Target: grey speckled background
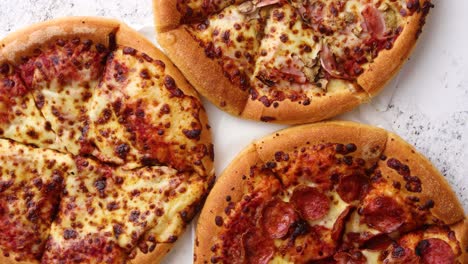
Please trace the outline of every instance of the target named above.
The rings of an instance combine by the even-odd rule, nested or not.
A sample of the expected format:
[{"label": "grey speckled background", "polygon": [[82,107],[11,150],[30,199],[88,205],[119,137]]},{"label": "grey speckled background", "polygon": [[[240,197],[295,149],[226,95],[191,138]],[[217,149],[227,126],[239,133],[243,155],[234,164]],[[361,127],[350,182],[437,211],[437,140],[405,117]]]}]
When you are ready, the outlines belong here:
[{"label": "grey speckled background", "polygon": [[[404,66],[401,72],[388,86],[383,93],[373,100],[370,104],[364,105],[352,112],[340,117],[383,127],[395,132],[412,144],[438,167],[446,177],[460,198],[468,213],[468,44],[468,35],[464,26],[468,25],[468,17],[465,12],[468,8],[468,1],[444,0],[434,0],[436,7],[432,12],[416,49],[408,63]],[[116,0],[112,1],[96,0],[27,0],[9,1],[1,0],[0,5],[0,37],[32,23],[63,16],[95,15],[116,18],[134,26],[152,26],[151,0]],[[235,155],[252,140],[281,127],[272,125],[260,124],[231,117],[219,111],[211,105],[207,104],[210,120],[213,128],[216,157],[216,171],[218,175]],[[189,261],[191,257],[191,238],[184,238],[185,242],[180,242],[174,254],[185,254],[185,259]],[[146,34],[151,37],[151,29],[145,28]],[[230,134],[230,142],[226,141],[226,134]],[[178,263],[174,260],[168,260],[169,263]]]}]

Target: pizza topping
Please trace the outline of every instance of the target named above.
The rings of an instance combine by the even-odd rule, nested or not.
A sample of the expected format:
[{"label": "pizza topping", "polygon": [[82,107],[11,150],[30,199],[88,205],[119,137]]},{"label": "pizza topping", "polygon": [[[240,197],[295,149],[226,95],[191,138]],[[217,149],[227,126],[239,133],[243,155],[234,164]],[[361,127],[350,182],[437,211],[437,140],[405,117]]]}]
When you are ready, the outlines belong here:
[{"label": "pizza topping", "polygon": [[367,5],[363,11],[362,10],[362,14],[365,20],[365,24],[367,29],[371,34],[373,36],[379,39],[383,38],[386,32],[386,27],[384,18],[382,13],[376,8],[372,5]]},{"label": "pizza topping", "polygon": [[359,251],[354,251],[350,252],[340,252],[334,255],[333,258],[337,263],[356,264],[364,264],[368,263],[367,260],[366,256],[364,255]]},{"label": "pizza topping", "polygon": [[427,264],[444,264],[455,263],[456,257],[452,249],[448,243],[440,239],[436,238],[431,238],[429,239],[423,240],[418,243],[415,250],[416,254],[421,257],[422,263]]},{"label": "pizza topping", "polygon": [[267,204],[263,211],[262,220],[263,227],[271,238],[282,238],[286,236],[289,230],[292,225],[298,218],[298,217],[291,204],[282,201],[277,199],[274,199]]},{"label": "pizza topping", "polygon": [[365,192],[368,186],[368,182],[369,182],[368,178],[363,175],[355,173],[345,177],[341,177],[338,184],[337,191],[340,196],[345,202],[350,203],[355,200],[359,200]]},{"label": "pizza topping", "polygon": [[378,196],[373,199],[364,207],[360,209],[359,213],[364,216],[363,220],[370,226],[376,228],[381,231],[387,233],[393,232],[399,228],[404,222],[404,211],[401,206],[395,200],[390,197],[384,196]]},{"label": "pizza topping", "polygon": [[321,218],[327,214],[330,208],[330,201],[328,197],[324,193],[320,192],[317,188],[311,187],[307,187],[303,186],[301,187],[297,187],[294,191],[291,200],[295,207],[301,214],[304,218],[311,221],[316,220]]},{"label": "pizza topping", "polygon": [[337,67],[338,69],[337,64],[333,54],[330,50],[327,44],[323,44],[322,46],[320,58],[321,64],[324,70],[328,72],[331,76],[338,78],[342,78],[342,73],[338,72]]},{"label": "pizza topping", "polygon": [[331,237],[334,239],[332,240],[338,241],[341,237],[343,233],[345,224],[346,224],[346,220],[350,214],[352,207],[350,206],[348,206],[338,217],[333,225]]},{"label": "pizza topping", "polygon": [[275,248],[273,242],[273,241],[258,233],[248,233],[243,237],[244,241],[245,254],[248,262],[249,263],[268,264],[272,258],[275,252]]}]

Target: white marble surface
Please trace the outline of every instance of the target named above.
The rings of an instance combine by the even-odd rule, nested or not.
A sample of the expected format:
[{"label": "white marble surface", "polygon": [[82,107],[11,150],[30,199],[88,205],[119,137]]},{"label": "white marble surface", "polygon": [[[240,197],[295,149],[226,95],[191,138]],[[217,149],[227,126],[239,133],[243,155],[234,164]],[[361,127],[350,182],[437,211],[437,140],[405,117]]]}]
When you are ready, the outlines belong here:
[{"label": "white marble surface", "polygon": [[[370,103],[340,117],[383,127],[395,132],[412,144],[441,170],[457,193],[468,213],[468,48],[468,17],[465,12],[468,8],[468,1],[446,0],[433,0],[436,8],[432,10],[419,43],[409,61],[403,68],[401,72],[388,86],[383,92]],[[0,0],[0,37],[4,37],[10,32],[33,23],[63,16],[80,16],[85,15],[102,16],[120,19],[140,30],[150,38],[154,38],[152,27],[151,0],[115,0],[111,1],[97,0],[24,0],[11,1]],[[258,138],[283,126],[264,124],[243,120],[227,115],[205,101],[213,129],[216,158],[216,171],[219,175],[232,158],[254,138]],[[191,263],[192,251],[193,227],[189,227],[190,231],[183,236],[165,262],[170,263]]]}]

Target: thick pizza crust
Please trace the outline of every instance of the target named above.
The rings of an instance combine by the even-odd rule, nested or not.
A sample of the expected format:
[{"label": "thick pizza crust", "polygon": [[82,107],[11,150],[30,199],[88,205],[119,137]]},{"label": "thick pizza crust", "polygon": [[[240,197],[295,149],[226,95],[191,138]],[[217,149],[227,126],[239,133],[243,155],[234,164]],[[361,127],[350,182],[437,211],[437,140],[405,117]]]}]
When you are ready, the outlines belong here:
[{"label": "thick pizza crust", "polygon": [[138,250],[136,255],[134,259],[133,259],[127,262],[130,264],[141,264],[156,263],[160,263],[163,259],[170,251],[174,245],[173,243],[159,243],[152,252],[145,254]]},{"label": "thick pizza crust", "polygon": [[240,115],[244,108],[248,97],[248,91],[243,91],[238,87],[234,85],[225,77],[221,66],[214,60],[209,59],[206,55],[204,50],[199,44],[187,31],[183,25],[176,29],[166,32],[157,34],[158,41],[164,48],[165,51],[178,68],[182,71],[184,75],[191,84],[198,89],[199,92],[207,97],[210,101],[221,109],[234,115]]},{"label": "thick pizza crust", "polygon": [[[373,162],[379,161],[378,169],[387,168],[381,159],[384,154],[387,158],[396,157],[409,166],[413,175],[417,175],[421,179],[423,192],[419,193],[422,203],[429,199],[433,200],[435,205],[430,212],[447,224],[458,224],[453,227],[463,247],[466,259],[466,247],[468,243],[467,231],[468,227],[467,222],[463,225],[459,223],[465,218],[463,209],[455,194],[444,178],[427,159],[417,152],[407,143],[393,134],[379,128],[346,121],[332,121],[287,128],[255,141],[240,153],[236,157],[224,171],[208,197],[199,219],[196,233],[197,237],[195,248],[196,263],[210,263],[211,247],[221,229],[215,223],[215,216],[225,216],[224,209],[227,205],[226,196],[230,194],[232,202],[237,203],[242,198],[243,175],[248,175],[250,167],[256,164],[263,164],[273,159],[277,151],[292,151],[304,146],[311,146],[322,143],[339,143],[343,144],[354,143],[358,149],[351,155]],[[382,171],[382,175],[393,174],[394,170]]]},{"label": "thick pizza crust", "polygon": [[[305,106],[297,102],[286,100],[279,103],[278,107],[266,106],[257,100],[248,99],[248,93],[242,91],[225,77],[221,66],[215,61],[208,58],[196,40],[185,30],[181,20],[182,14],[176,9],[177,0],[153,0],[156,30],[159,34],[158,40],[168,55],[181,70],[192,85],[204,96],[222,110],[242,118],[288,124],[295,124],[313,122],[327,119],[350,110],[365,102],[382,90],[404,64],[416,44],[418,35],[423,25],[420,21],[425,18],[423,12],[418,12],[405,19],[403,30],[390,50],[382,50],[374,61],[365,66],[364,72],[355,80],[362,90],[338,95],[334,94],[318,98],[313,96],[311,104]],[[421,6],[426,0],[420,0]]]},{"label": "thick pizza crust", "polygon": [[8,257],[4,256],[2,251],[0,249],[0,263],[5,264],[38,264],[41,262],[36,260],[22,261],[17,261],[13,258],[15,257],[14,254],[12,254],[9,256]]},{"label": "thick pizza crust", "polygon": [[411,192],[410,194],[419,198],[422,205],[430,200],[434,200],[434,206],[431,210],[432,214],[449,225],[458,222],[464,218],[464,211],[459,201],[444,177],[432,164],[428,159],[416,151],[413,147],[398,136],[389,132],[385,150],[383,154],[387,157],[387,160],[379,162],[378,167],[381,171],[383,176],[387,177],[390,181],[397,181],[401,183],[401,190],[406,192],[405,183],[402,176],[398,174],[395,170],[387,166],[387,161],[392,158],[395,158],[404,164],[408,165],[411,171],[411,176],[415,176],[419,178],[421,182],[422,190],[420,193]]},{"label": "thick pizza crust", "polygon": [[[106,45],[110,44],[109,34],[115,34],[116,45],[131,47],[146,54],[154,59],[162,60],[166,66],[166,71],[176,82],[178,86],[185,94],[199,99],[198,94],[168,58],[161,52],[147,39],[139,33],[120,21],[110,19],[95,17],[66,17],[36,24],[24,29],[12,33],[0,41],[0,60],[6,60],[15,64],[21,63],[21,58],[26,55],[33,54],[34,50],[40,48],[61,38],[70,38],[77,37],[89,39],[96,43],[101,43]],[[130,262],[135,264],[144,263],[159,263],[175,244],[171,243],[162,243],[156,245],[155,250],[145,255],[137,248],[137,256]],[[203,127],[199,142],[208,146],[212,142],[208,124],[208,119],[204,108],[200,113],[199,117]],[[207,170],[207,181],[214,177],[213,161],[210,159],[204,159],[204,165]],[[0,256],[0,263],[12,264],[17,263],[31,264],[40,262],[15,262],[13,254],[9,257]]]},{"label": "thick pizza crust", "polygon": [[[405,21],[403,30],[390,50],[384,50],[380,51],[376,59],[371,63],[367,65],[364,72],[358,77],[357,82],[364,90],[368,92],[371,97],[377,95],[394,76],[404,64],[409,57],[416,44],[420,31],[423,25],[421,21],[424,17],[423,11],[412,15]],[[421,0],[421,6],[426,0]]]},{"label": "thick pizza crust", "polygon": [[222,229],[215,222],[215,217],[225,215],[224,211],[229,202],[225,198],[230,195],[230,201],[235,203],[241,201],[243,194],[243,175],[249,175],[250,168],[261,161],[254,145],[251,144],[238,155],[225,170],[209,194],[199,218],[196,231],[195,254],[195,263],[210,263],[210,249],[213,244],[216,234]]},{"label": "thick pizza crust", "polygon": [[465,218],[464,220],[452,226],[451,228],[455,233],[455,235],[458,241],[460,241],[460,246],[462,253],[462,254],[459,258],[460,263],[468,263],[468,219]]},{"label": "thick pizza crust", "polygon": [[327,95],[320,97],[313,97],[309,105],[303,105],[302,102],[295,102],[288,100],[281,101],[276,109],[274,106],[266,107],[261,101],[249,99],[241,115],[241,117],[248,119],[261,120],[265,122],[289,124],[296,124],[314,122],[327,119],[337,115],[351,110],[363,102],[368,100],[367,93],[362,91],[356,92],[347,90],[347,91]]},{"label": "thick pizza crust", "polygon": [[60,38],[68,38],[79,37],[89,39],[96,43],[109,44],[109,34],[116,32],[122,23],[112,19],[107,19],[95,17],[65,17],[36,24],[10,34],[0,41],[1,51],[4,56],[9,60],[15,63],[20,63],[22,57],[33,54],[34,50],[42,47]]},{"label": "thick pizza crust", "polygon": [[170,30],[175,28],[179,26],[181,21],[182,15],[177,9],[177,1],[157,0],[153,0],[153,9],[156,28],[157,32],[162,32]]},{"label": "thick pizza crust", "polygon": [[357,150],[353,154],[354,157],[359,157],[372,162],[378,160],[385,148],[387,137],[387,132],[383,129],[346,121],[333,121],[321,123],[299,126],[285,129],[256,141],[255,145],[261,159],[266,162],[272,159],[277,151],[281,151],[285,152],[292,151],[301,147],[309,145],[311,146],[323,143],[336,143],[347,144],[352,143],[357,146]]}]

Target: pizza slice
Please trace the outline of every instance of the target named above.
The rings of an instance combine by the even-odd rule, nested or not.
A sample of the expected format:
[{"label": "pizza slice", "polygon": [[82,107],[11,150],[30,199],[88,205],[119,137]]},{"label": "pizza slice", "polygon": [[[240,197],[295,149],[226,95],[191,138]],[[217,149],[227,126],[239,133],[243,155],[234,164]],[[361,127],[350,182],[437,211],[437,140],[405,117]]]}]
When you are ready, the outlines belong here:
[{"label": "pizza slice", "polygon": [[[207,143],[208,138],[205,113],[202,105],[192,92],[188,89],[188,85],[179,75],[175,74],[172,66],[169,61],[154,59],[148,55],[130,47],[119,47],[110,56],[102,81],[90,101],[89,109],[89,125],[86,138],[86,153],[92,154],[103,161],[110,162],[132,168],[150,165],[168,165],[182,171],[195,170],[203,175],[211,174],[208,164],[212,161],[212,145]],[[153,57],[163,57],[152,47]]]},{"label": "pizza slice", "polygon": [[[151,253],[157,248],[161,248],[160,243],[172,244],[184,229],[185,223],[193,216],[195,209],[190,207],[197,203],[207,187],[203,179],[196,174],[186,173],[180,173],[173,169],[166,167],[147,167],[130,171],[126,171],[120,168],[115,168],[81,157],[75,158],[76,168],[75,175],[66,179],[64,194],[60,203],[60,210],[56,221],[52,224],[51,232],[42,261],[48,263],[73,263],[77,262],[94,263],[124,263],[131,251],[138,246],[146,253]],[[144,247],[144,243],[152,243],[152,246]],[[146,235],[147,242],[139,239]],[[161,254],[151,255],[161,257]]]},{"label": "pizza slice", "polygon": [[341,263],[364,264],[370,263],[381,264],[397,264],[410,263],[439,264],[437,263],[457,264],[466,263],[468,255],[463,249],[467,244],[466,233],[468,229],[468,224],[465,220],[450,226],[430,225],[412,231],[394,239],[388,237],[375,240],[365,245],[360,249],[353,249],[336,253],[333,257],[317,262],[317,264],[336,264]]},{"label": "pizza slice", "polygon": [[0,160],[1,164],[0,173],[0,248],[2,252],[0,256],[0,262],[11,263],[12,258],[18,261],[35,262],[40,261],[49,232],[50,226],[56,215],[64,183],[71,174],[74,165],[72,158],[68,155],[51,150],[35,148],[0,138]]},{"label": "pizza slice", "polygon": [[97,85],[102,74],[110,46],[115,42],[114,32],[119,26],[115,21],[99,21],[87,18],[77,18],[76,21],[57,20],[51,23],[45,22],[13,34],[2,41],[4,47],[2,51],[8,59],[18,65],[19,73],[26,87],[31,91],[35,102],[44,117],[50,124],[51,129],[55,132],[66,150],[75,155],[80,153],[81,146],[80,142],[85,131],[88,107],[87,103],[92,96],[93,90]]},{"label": "pizza slice", "polygon": [[382,235],[392,236],[396,233],[404,233],[428,224],[451,225],[463,219],[463,211],[456,209],[460,206],[454,193],[447,191],[451,187],[443,180],[434,180],[440,173],[431,164],[428,160],[416,152],[416,150],[396,135],[389,133],[389,137],[381,159],[377,164],[377,168],[371,177],[371,185],[368,193],[358,208],[351,217],[347,225],[344,240],[351,243],[354,247],[359,246],[369,240]]},{"label": "pizza slice", "polygon": [[197,22],[201,22],[211,15],[220,11],[232,5],[237,5],[246,1],[244,0],[215,0],[211,1],[201,0],[189,0],[173,1],[173,2],[157,0],[158,1],[153,1],[155,17],[158,31],[165,31],[173,29],[182,23],[187,24]]},{"label": "pizza slice", "polygon": [[382,253],[383,263],[395,264],[404,263],[465,263],[467,259],[466,253],[463,246],[466,246],[466,239],[467,225],[464,221],[451,228],[447,226],[432,226],[426,227],[421,230],[411,232],[403,236],[395,243],[390,246],[387,250]]},{"label": "pizza slice", "polygon": [[[205,92],[213,94],[217,104],[225,110],[239,115],[245,105],[250,87],[250,77],[253,73],[260,37],[263,33],[263,22],[265,10],[264,5],[272,1],[262,1],[258,3],[249,1],[241,4],[234,4],[200,22],[182,26],[178,28],[158,35],[158,41],[173,48],[166,50],[179,68],[183,70],[190,83],[197,84]],[[205,76],[203,72],[213,73]],[[186,48],[190,49],[182,53],[181,52]],[[230,97],[234,100],[225,100]],[[273,0],[272,4],[277,3]]]},{"label": "pizza slice", "polygon": [[64,149],[58,138],[52,129],[50,122],[46,121],[36,106],[32,95],[30,91],[24,84],[18,72],[18,69],[2,59],[0,59],[1,63],[0,70],[0,111],[2,114],[0,117],[0,137],[9,139],[26,144],[32,144],[41,147],[49,148],[64,151]]}]

